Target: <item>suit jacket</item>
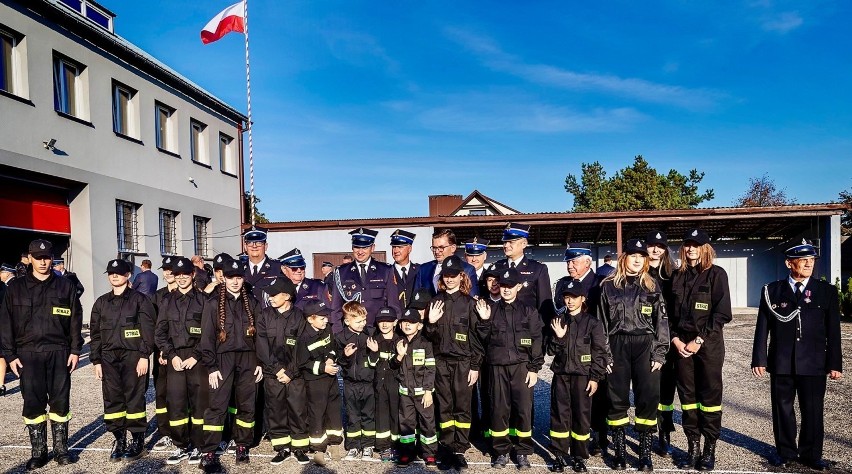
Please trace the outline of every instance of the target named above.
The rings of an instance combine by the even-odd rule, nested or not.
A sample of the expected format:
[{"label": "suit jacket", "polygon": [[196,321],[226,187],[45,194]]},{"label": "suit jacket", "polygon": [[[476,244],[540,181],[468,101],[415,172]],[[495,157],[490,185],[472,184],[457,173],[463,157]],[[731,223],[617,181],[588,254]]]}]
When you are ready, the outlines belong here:
[{"label": "suit jacket", "polygon": [[395,265],[392,265],[394,272],[399,296],[400,306],[403,309],[407,308],[409,301],[414,290],[418,275],[420,264],[415,263],[411,263],[405,279],[397,269]]},{"label": "suit jacket", "polygon": [[[751,367],[766,367],[770,373],[782,375],[797,375],[824,376],[831,370],[842,371],[842,362],[839,299],[836,287],[811,276],[799,303],[786,278],[766,285],[767,292],[762,293],[755,332]],[[800,317],[782,323],[772,314],[771,309],[783,316],[791,314],[797,308],[801,309]],[[801,331],[797,328],[801,319]]]},{"label": "suit jacket", "polygon": [[251,290],[256,299],[260,302],[262,308],[267,307],[267,298],[263,290],[270,285],[272,281],[279,277],[283,277],[281,266],[279,261],[270,259],[268,256],[265,256],[265,260],[261,266],[259,266],[257,274],[253,275],[252,273],[254,265],[249,261],[246,262],[246,268],[244,278],[245,282],[251,286]]},{"label": "suit jacket", "polygon": [[306,278],[301,281],[297,288],[296,296],[293,305],[300,309],[304,309],[305,305],[309,302],[318,300],[330,306],[330,302],[328,298],[328,293],[325,284],[322,280]]},{"label": "suit jacket", "polygon": [[[537,310],[545,323],[549,323],[554,313],[553,297],[548,269],[544,264],[524,256],[518,264],[516,268],[523,280],[522,287],[517,297],[523,303]],[[490,269],[497,270],[509,268],[509,260],[504,258],[491,265]]]},{"label": "suit jacket", "polygon": [[[331,290],[332,296],[332,326],[335,333],[343,329],[342,318],[342,307],[347,301],[352,300],[360,301],[367,308],[367,326],[373,326],[376,316],[382,307],[391,307],[399,314],[401,310],[398,290],[393,267],[388,264],[372,259],[366,269],[366,281],[362,281],[359,273],[358,262],[354,261],[350,264],[335,269],[335,280],[339,281],[342,288],[338,287],[336,282]],[[342,289],[345,294],[340,293]]]},{"label": "suit jacket", "polygon": [[[434,260],[420,265],[415,284],[415,289],[425,288],[429,290],[433,296],[437,294],[437,289],[433,282],[433,278],[438,262]],[[474,267],[466,262],[463,262],[463,268],[465,272],[471,280],[471,287],[470,296],[475,297],[479,297],[479,284],[476,276],[476,272]]]}]

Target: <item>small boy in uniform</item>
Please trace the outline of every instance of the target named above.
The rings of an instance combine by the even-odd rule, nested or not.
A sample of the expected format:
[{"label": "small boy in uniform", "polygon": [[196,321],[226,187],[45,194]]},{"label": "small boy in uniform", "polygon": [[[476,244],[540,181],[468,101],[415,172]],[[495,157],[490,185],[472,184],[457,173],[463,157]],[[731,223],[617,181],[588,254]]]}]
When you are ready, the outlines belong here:
[{"label": "small boy in uniform", "polygon": [[381,309],[376,317],[377,332],[372,340],[367,341],[371,354],[371,359],[379,358],[375,368],[374,388],[376,396],[376,439],[375,448],[379,451],[382,462],[391,462],[394,458],[393,450],[399,438],[399,384],[396,377],[396,372],[391,366],[391,361],[396,355],[396,345],[400,338],[395,333],[397,322],[397,312],[392,308],[387,307]]},{"label": "small boy in uniform", "polygon": [[367,320],[367,309],[360,303],[351,300],[342,306],[344,329],[335,335],[336,349],[343,355],[339,359],[344,385],[344,399],[347,415],[347,426],[345,440],[346,455],[344,459],[348,461],[371,458],[374,448],[376,431],[375,420],[375,393],[373,385],[375,374],[375,366],[378,361],[378,354],[370,354],[367,341],[372,338],[372,330],[365,332]]}]

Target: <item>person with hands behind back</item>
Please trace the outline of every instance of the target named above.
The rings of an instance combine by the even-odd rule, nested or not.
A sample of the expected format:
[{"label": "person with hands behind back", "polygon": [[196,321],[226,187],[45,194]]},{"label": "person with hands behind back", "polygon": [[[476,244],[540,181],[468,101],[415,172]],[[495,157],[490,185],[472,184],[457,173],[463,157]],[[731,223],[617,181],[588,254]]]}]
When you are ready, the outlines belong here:
[{"label": "person with hands behind back", "polygon": [[585,460],[589,458],[588,446],[590,431],[592,397],[598,389],[598,383],[605,375],[605,367],[609,358],[603,326],[597,318],[588,313],[585,304],[587,291],[580,281],[575,279],[562,286],[562,294],[556,296],[562,298],[567,311],[554,317],[551,324],[552,336],[548,344],[548,353],[555,356],[551,366],[554,375],[551,384],[550,438],[554,455],[553,472],[563,472],[565,467],[572,466],[575,472],[587,472]]}]

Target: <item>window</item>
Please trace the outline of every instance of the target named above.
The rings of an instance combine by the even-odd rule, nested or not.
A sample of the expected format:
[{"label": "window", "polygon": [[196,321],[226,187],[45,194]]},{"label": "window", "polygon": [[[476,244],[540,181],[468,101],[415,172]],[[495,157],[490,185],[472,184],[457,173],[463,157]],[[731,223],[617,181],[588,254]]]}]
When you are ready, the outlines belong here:
[{"label": "window", "polygon": [[16,71],[15,62],[15,48],[17,44],[17,39],[0,28],[0,52],[2,55],[2,60],[0,60],[0,90],[12,93],[16,93],[15,80],[15,75]]},{"label": "window", "polygon": [[56,111],[65,114],[85,120],[89,118],[84,106],[84,95],[85,93],[83,81],[84,66],[63,56],[54,54],[54,105]]},{"label": "window", "polygon": [[178,212],[164,209],[160,209],[159,214],[160,251],[162,255],[177,255],[177,218]]},{"label": "window", "polygon": [[219,134],[219,140],[220,170],[229,174],[236,175],[236,162],[233,144],[233,138],[221,133]]},{"label": "window", "polygon": [[174,127],[174,118],[175,110],[165,105],[159,103],[155,103],[155,121],[156,145],[159,149],[172,152],[176,152],[177,149],[174,137],[176,136],[173,131]]},{"label": "window", "polygon": [[209,225],[210,219],[198,216],[194,216],[194,245],[195,255],[199,255],[206,258],[208,255]]},{"label": "window", "polygon": [[119,252],[139,252],[138,241],[138,212],[140,205],[124,201],[116,200],[117,237],[118,247]]},{"label": "window", "polygon": [[486,214],[486,210],[484,209],[472,209],[468,212],[470,216],[485,216]]},{"label": "window", "polygon": [[196,120],[190,120],[191,130],[191,158],[193,161],[205,164],[209,164],[206,142],[206,125]]},{"label": "window", "polygon": [[61,3],[84,16],[91,21],[105,29],[111,32],[113,31],[113,23],[114,15],[106,10],[95,6],[93,2],[86,0],[60,0]]},{"label": "window", "polygon": [[113,94],[113,120],[114,132],[126,136],[130,136],[138,138],[136,115],[135,99],[137,92],[129,87],[114,81],[112,86]]}]

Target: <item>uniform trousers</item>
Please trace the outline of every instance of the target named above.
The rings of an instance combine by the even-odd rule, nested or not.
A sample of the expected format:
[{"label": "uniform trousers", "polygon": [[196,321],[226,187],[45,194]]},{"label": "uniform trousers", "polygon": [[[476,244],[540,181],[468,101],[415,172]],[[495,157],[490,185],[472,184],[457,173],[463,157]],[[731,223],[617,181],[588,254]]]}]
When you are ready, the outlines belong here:
[{"label": "uniform trousers", "polygon": [[556,454],[565,456],[569,454],[585,459],[589,458],[588,447],[588,441],[590,437],[590,423],[592,399],[585,390],[590,379],[588,375],[563,375],[553,375],[551,386],[551,399],[550,432],[551,444]]},{"label": "uniform trousers", "polygon": [[214,451],[222,439],[229,397],[233,388],[236,408],[237,412],[234,416],[233,439],[237,446],[251,446],[253,439],[255,400],[257,389],[254,372],[257,366],[256,353],[249,351],[242,352],[226,352],[217,354],[218,367],[222,377],[216,390],[208,387],[209,404],[204,413],[203,438],[203,443],[200,449],[205,453]]},{"label": "uniform trousers", "polygon": [[372,382],[356,382],[344,380],[344,394],[347,416],[347,424],[345,442],[345,449],[362,449],[375,446],[376,426],[375,416],[376,412],[376,405],[375,390]]},{"label": "uniform trousers", "polygon": [[628,411],[630,407],[631,382],[633,390],[635,407],[635,430],[641,432],[655,430],[657,423],[657,411],[659,403],[660,383],[660,371],[651,372],[651,350],[654,339],[654,335],[627,335],[617,334],[609,338],[614,363],[612,369],[612,373],[608,375],[608,393],[610,408],[607,418],[609,426],[613,428],[624,427],[629,424]]},{"label": "uniform trousers", "polygon": [[310,446],[315,451],[324,452],[329,444],[340,444],[343,435],[340,398],[340,391],[337,378],[333,376],[324,376],[318,379],[306,380],[308,430]]},{"label": "uniform trousers", "polygon": [[438,417],[438,425],[440,430],[439,441],[442,445],[456,453],[463,453],[470,447],[471,409],[472,388],[468,384],[468,377],[470,369],[470,359],[449,359],[436,357],[435,395]]},{"label": "uniform trousers", "polygon": [[70,393],[71,379],[67,363],[70,353],[67,349],[41,352],[19,351],[17,355],[23,367],[19,369],[20,377],[20,387],[23,400],[22,415],[26,424],[37,424],[46,421],[47,416],[46,412],[48,405],[50,409],[49,419],[54,422],[65,422],[71,419],[70,406]]},{"label": "uniform trousers", "polygon": [[155,352],[153,357],[151,370],[154,381],[155,393],[155,417],[160,436],[165,436],[174,437],[173,432],[170,428],[170,421],[168,413],[168,406],[167,402],[168,396],[167,381],[168,375],[168,369],[170,366],[170,361],[165,365],[160,365],[158,356],[160,352]]},{"label": "uniform trousers", "polygon": [[102,382],[102,388],[104,404],[104,421],[107,431],[114,433],[122,433],[126,430],[132,433],[144,433],[147,428],[145,401],[145,388],[147,372],[142,376],[137,375],[136,368],[140,358],[140,352],[120,349],[103,351],[101,356]]},{"label": "uniform trousers", "polygon": [[400,402],[399,387],[398,381],[392,376],[388,375],[380,380],[377,378],[375,386],[376,400],[376,442],[375,446],[377,450],[383,451],[392,447],[399,438],[399,406]]},{"label": "uniform trousers", "polygon": [[529,373],[526,362],[512,365],[489,365],[489,380],[488,395],[491,405],[491,420],[490,435],[492,439],[492,448],[497,455],[508,454],[514,444],[516,454],[523,455],[533,454],[534,445],[532,439],[533,407],[533,389],[527,386],[526,378]]},{"label": "uniform trousers", "polygon": [[[824,400],[826,388],[826,376],[779,375],[770,374],[773,429],[776,447],[779,456],[790,459],[798,457],[804,461],[818,461],[822,459],[824,435]],[[798,447],[796,441],[797,422],[793,403],[798,395],[802,421]]]},{"label": "uniform trousers", "polygon": [[592,398],[591,417],[591,427],[596,433],[598,445],[602,448],[607,445],[607,440],[608,426],[607,418],[610,408],[610,402],[608,392],[608,384],[607,375],[599,381],[598,389]]},{"label": "uniform trousers", "polygon": [[[162,366],[159,371],[167,373],[167,409],[169,433],[175,446],[182,449],[187,448],[190,444],[195,447],[203,445],[203,432],[204,416],[208,403],[208,376],[206,371],[199,361],[192,369],[175,371],[170,361],[168,366]],[[184,360],[193,356],[194,352],[192,348],[176,349],[177,356]]]},{"label": "uniform trousers", "polygon": [[274,451],[288,448],[306,450],[309,445],[308,432],[307,434],[306,407],[307,397],[304,378],[296,378],[285,384],[278,381],[275,376],[266,376],[264,380],[265,402],[265,410],[268,422],[268,433]]},{"label": "uniform trousers", "polygon": [[400,394],[400,411],[399,416],[400,446],[402,454],[414,457],[417,453],[418,432],[419,438],[420,455],[424,458],[428,456],[435,456],[437,445],[437,436],[435,430],[435,409],[434,405],[427,408],[423,408],[423,393]]},{"label": "uniform trousers", "polygon": [[677,372],[676,368],[677,358],[681,357],[673,346],[667,355],[666,361],[661,369],[660,382],[660,400],[658,408],[658,427],[660,431],[670,433],[675,431],[673,419],[674,400],[677,384]]},{"label": "uniform trousers", "polygon": [[[714,441],[718,439],[721,431],[723,383],[722,378],[722,370],[725,354],[724,340],[721,330],[716,335],[706,337],[700,350],[691,356],[677,359],[677,388],[683,413],[682,420],[683,429],[688,438],[697,438],[704,435],[705,440]],[[692,337],[686,336],[685,341],[692,340]]]}]

